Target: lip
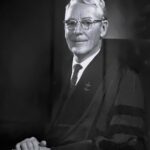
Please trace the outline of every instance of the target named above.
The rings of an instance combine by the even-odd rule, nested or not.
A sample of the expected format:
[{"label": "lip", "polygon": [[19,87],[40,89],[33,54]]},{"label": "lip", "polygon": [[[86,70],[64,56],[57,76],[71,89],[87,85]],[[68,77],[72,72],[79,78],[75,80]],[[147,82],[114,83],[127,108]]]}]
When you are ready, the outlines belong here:
[{"label": "lip", "polygon": [[73,44],[75,46],[80,47],[85,45],[87,41],[74,41]]},{"label": "lip", "polygon": [[74,41],[74,43],[77,47],[77,44],[79,46],[83,45],[88,41]]},{"label": "lip", "polygon": [[78,43],[88,42],[86,41],[88,40],[73,40],[73,42]]}]

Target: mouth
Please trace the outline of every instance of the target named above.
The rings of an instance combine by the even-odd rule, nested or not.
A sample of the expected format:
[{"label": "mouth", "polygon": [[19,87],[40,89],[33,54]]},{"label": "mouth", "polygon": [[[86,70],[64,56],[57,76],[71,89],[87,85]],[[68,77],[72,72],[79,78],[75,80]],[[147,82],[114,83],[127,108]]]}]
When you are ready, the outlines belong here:
[{"label": "mouth", "polygon": [[74,46],[81,46],[86,45],[84,44],[88,41],[74,41]]},{"label": "mouth", "polygon": [[74,43],[80,43],[87,42],[87,40],[73,40]]}]

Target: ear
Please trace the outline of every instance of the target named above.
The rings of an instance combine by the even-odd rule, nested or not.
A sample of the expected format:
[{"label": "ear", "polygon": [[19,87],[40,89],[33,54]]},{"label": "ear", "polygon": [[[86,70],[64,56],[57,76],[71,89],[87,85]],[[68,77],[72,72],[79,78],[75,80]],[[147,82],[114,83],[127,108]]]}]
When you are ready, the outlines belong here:
[{"label": "ear", "polygon": [[101,25],[100,32],[100,37],[104,37],[106,35],[108,27],[108,20],[103,20]]}]

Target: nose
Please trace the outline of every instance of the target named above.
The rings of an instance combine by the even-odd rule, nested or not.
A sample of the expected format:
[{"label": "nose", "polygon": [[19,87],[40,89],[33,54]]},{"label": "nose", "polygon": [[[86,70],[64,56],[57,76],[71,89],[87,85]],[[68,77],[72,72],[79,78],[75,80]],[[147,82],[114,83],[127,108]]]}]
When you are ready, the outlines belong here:
[{"label": "nose", "polygon": [[76,26],[74,31],[76,35],[77,34],[81,34],[82,33],[82,29],[81,24],[79,21]]}]

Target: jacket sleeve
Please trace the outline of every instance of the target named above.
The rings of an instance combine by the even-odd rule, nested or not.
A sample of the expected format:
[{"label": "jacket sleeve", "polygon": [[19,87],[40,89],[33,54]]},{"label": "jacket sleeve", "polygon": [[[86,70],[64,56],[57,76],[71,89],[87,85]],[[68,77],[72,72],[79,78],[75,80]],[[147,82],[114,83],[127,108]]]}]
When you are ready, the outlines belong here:
[{"label": "jacket sleeve", "polygon": [[[105,150],[144,150],[145,148],[145,122],[144,115],[145,117],[144,110],[144,101],[143,94],[140,81],[137,75],[133,72],[129,70],[124,73],[118,89],[118,91],[115,98],[115,102],[112,107],[109,113],[109,117],[107,125],[107,133],[105,137],[106,138],[97,137],[96,141],[97,145],[97,147],[101,148]],[[97,126],[97,131],[98,129],[98,124]]]}]

